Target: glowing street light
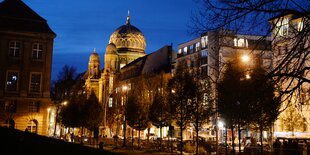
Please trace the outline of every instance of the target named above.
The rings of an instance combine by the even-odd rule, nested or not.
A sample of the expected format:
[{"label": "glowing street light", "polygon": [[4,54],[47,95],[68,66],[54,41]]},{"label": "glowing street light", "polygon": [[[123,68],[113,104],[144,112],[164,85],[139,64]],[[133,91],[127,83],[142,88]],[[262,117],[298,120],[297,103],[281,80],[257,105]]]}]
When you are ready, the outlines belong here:
[{"label": "glowing street light", "polygon": [[248,55],[243,55],[241,58],[242,61],[246,63],[249,62],[250,58]]},{"label": "glowing street light", "polygon": [[220,121],[218,123],[218,127],[221,128],[225,127],[224,126],[224,122]]},{"label": "glowing street light", "polygon": [[[125,114],[124,116],[123,125],[123,146],[126,146],[126,127],[127,129],[126,124],[127,119]],[[126,103],[124,104],[127,104],[128,100],[128,93],[127,95],[128,91],[127,93],[128,87],[127,85],[123,85],[122,88],[123,92],[125,92],[125,96],[126,100],[125,98]]]},{"label": "glowing street light", "polygon": [[128,88],[127,85],[123,85],[122,88],[123,91],[127,91]]},{"label": "glowing street light", "polygon": [[68,102],[66,101],[65,101],[61,104],[65,106],[66,106]]}]

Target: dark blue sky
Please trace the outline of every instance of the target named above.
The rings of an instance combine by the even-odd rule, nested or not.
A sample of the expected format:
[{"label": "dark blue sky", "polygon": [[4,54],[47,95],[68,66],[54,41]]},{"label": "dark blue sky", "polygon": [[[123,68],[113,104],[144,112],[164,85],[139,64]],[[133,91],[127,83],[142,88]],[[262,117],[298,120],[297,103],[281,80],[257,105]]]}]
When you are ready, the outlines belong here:
[{"label": "dark blue sky", "polygon": [[149,53],[158,49],[165,45],[173,43],[175,51],[178,44],[189,40],[195,37],[189,35],[189,30],[188,25],[190,22],[190,18],[192,11],[197,10],[198,4],[192,0],[112,0],[95,0],[85,1],[63,0],[24,0],[25,3],[40,15],[47,20],[50,26],[57,35],[54,44],[52,79],[56,79],[59,71],[65,64],[76,66],[78,73],[86,70],[89,56],[95,47],[101,58],[101,67],[103,67],[103,59],[105,48],[108,43],[110,36],[114,30],[125,23],[128,9],[130,10],[131,18],[131,24],[139,28],[144,34],[146,38],[147,44],[146,52]]}]

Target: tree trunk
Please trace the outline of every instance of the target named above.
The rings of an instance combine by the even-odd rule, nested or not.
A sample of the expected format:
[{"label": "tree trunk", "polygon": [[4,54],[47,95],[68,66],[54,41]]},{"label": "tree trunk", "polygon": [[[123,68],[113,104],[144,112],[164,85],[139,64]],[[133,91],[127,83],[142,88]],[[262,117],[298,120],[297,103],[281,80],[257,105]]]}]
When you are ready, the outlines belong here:
[{"label": "tree trunk", "polygon": [[241,133],[240,124],[240,120],[238,123],[238,142],[239,154],[241,154]]},{"label": "tree trunk", "polygon": [[232,132],[232,155],[235,155],[235,149],[234,136],[234,128],[232,124],[231,128]]},{"label": "tree trunk", "polygon": [[198,110],[199,112],[199,107],[197,103],[196,108],[196,114],[195,118],[196,116],[195,120],[196,126],[195,125],[196,139],[196,155],[200,154],[199,153],[199,114]]},{"label": "tree trunk", "polygon": [[162,126],[160,124],[160,146],[159,146],[161,150],[162,144]]},{"label": "tree trunk", "polygon": [[181,108],[179,109],[181,109],[180,113],[181,111],[180,124],[180,135],[181,133],[180,137],[181,139],[180,144],[181,142],[180,151],[181,155],[183,155],[183,133],[182,135],[183,131],[183,103],[181,100]]},{"label": "tree trunk", "polygon": [[124,114],[124,116],[125,120],[124,118],[123,129],[123,133],[124,131],[123,136],[124,134],[123,139],[123,145],[125,148],[126,144],[126,117]]},{"label": "tree trunk", "polygon": [[55,138],[56,134],[57,125],[58,115],[59,108],[57,105],[56,110],[56,114],[55,121],[54,130],[54,134],[53,134]]},{"label": "tree trunk", "polygon": [[[171,149],[171,153],[173,153],[173,147],[172,138],[172,134],[169,136],[171,136],[170,141]],[[171,125],[170,124],[170,126],[171,126]],[[171,130],[171,132],[172,132],[172,131]]]},{"label": "tree trunk", "polygon": [[134,132],[132,127],[132,149],[134,149]]},{"label": "tree trunk", "polygon": [[147,135],[148,135],[147,138],[147,142],[149,143],[150,132],[150,128],[148,128],[147,131],[148,132]]},{"label": "tree trunk", "polygon": [[81,139],[80,143],[83,144],[83,140],[84,132],[84,127],[82,127],[81,132]]},{"label": "tree trunk", "polygon": [[160,150],[162,147],[162,119],[161,121],[162,117],[162,113],[163,109],[161,109],[161,113],[160,126]]},{"label": "tree trunk", "polygon": [[140,150],[140,133],[141,127],[141,123],[140,122],[142,121],[139,121],[139,126],[138,135],[139,133],[138,138],[138,147]]},{"label": "tree trunk", "polygon": [[260,124],[260,138],[261,146],[260,151],[261,149],[261,155],[263,155],[263,130],[262,121]]},{"label": "tree trunk", "polygon": [[[225,151],[227,155],[228,153],[227,143],[228,137],[228,129],[226,125],[225,129],[226,128],[225,134],[226,132],[225,142],[225,146],[226,144]],[[218,151],[218,150],[217,149],[217,151]]]},{"label": "tree trunk", "polygon": [[200,154],[199,153],[199,136],[198,135],[199,129],[197,124],[195,128],[196,134],[196,155]]}]

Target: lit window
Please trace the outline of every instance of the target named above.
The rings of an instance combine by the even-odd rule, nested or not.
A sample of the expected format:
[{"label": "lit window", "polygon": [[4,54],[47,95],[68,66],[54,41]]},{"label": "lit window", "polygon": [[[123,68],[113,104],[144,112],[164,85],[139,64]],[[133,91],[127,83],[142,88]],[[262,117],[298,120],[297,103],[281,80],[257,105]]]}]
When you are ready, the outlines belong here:
[{"label": "lit window", "polygon": [[179,49],[178,52],[178,54],[181,54],[182,53],[182,49]]},{"label": "lit window", "polygon": [[209,98],[207,94],[205,92],[203,95],[203,105],[207,105],[208,103]]},{"label": "lit window", "polygon": [[27,128],[28,132],[35,133],[37,133],[38,123],[38,121],[34,119],[35,120],[30,120],[28,123]]},{"label": "lit window", "polygon": [[123,107],[124,103],[124,97],[122,95],[121,100],[121,104]]},{"label": "lit window", "polygon": [[187,49],[189,48],[185,47],[184,47],[183,51],[184,53],[185,56],[187,53]]},{"label": "lit window", "polygon": [[206,50],[202,51],[201,52],[201,57],[200,61],[201,65],[206,64],[208,64],[208,51]]},{"label": "lit window", "polygon": [[39,73],[31,73],[30,89],[30,92],[34,92],[39,93],[41,90],[41,74]]},{"label": "lit window", "polygon": [[201,51],[201,57],[208,57],[208,51]]},{"label": "lit window", "polygon": [[194,52],[193,51],[193,45],[190,45],[190,46],[189,50],[190,48],[190,53]]},{"label": "lit window", "polygon": [[112,107],[113,105],[113,98],[111,96],[109,99],[109,107]]},{"label": "lit window", "polygon": [[120,63],[120,68],[122,68],[127,64],[122,63],[121,65]]},{"label": "lit window", "polygon": [[114,79],[112,75],[110,75],[109,80],[109,92],[110,94],[114,91],[113,90],[114,82],[113,84]]},{"label": "lit window", "polygon": [[12,57],[20,57],[20,53],[21,43],[18,41],[11,41],[9,45],[9,56]]},{"label": "lit window", "polygon": [[42,44],[38,43],[34,43],[33,45],[32,54],[32,58],[35,59],[41,60],[43,57],[43,48]]},{"label": "lit window", "polygon": [[201,42],[202,48],[206,48],[208,43],[208,36],[204,36],[201,38]]},{"label": "lit window", "polygon": [[276,30],[277,34],[281,36],[284,36],[288,35],[288,31],[289,27],[288,19],[287,18],[283,18],[277,22],[276,25]]},{"label": "lit window", "polygon": [[195,47],[196,49],[197,52],[200,48],[200,42],[197,42]]},{"label": "lit window", "polygon": [[7,74],[6,89],[8,91],[17,91],[18,87],[18,81],[19,77],[18,72],[14,71],[9,71]]},{"label": "lit window", "polygon": [[298,24],[298,31],[302,31],[304,27],[304,25],[303,21],[300,21]]},{"label": "lit window", "polygon": [[237,47],[248,47],[248,43],[247,39],[243,38],[234,38],[234,46]]}]

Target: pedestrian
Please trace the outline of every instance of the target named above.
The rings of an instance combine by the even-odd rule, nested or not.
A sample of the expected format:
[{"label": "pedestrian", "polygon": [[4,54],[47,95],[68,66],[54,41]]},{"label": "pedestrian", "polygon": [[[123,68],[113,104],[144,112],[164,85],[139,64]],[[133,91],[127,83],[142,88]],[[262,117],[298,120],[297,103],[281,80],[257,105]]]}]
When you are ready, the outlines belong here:
[{"label": "pedestrian", "polygon": [[70,135],[71,142],[74,142],[74,133],[72,131]]}]

